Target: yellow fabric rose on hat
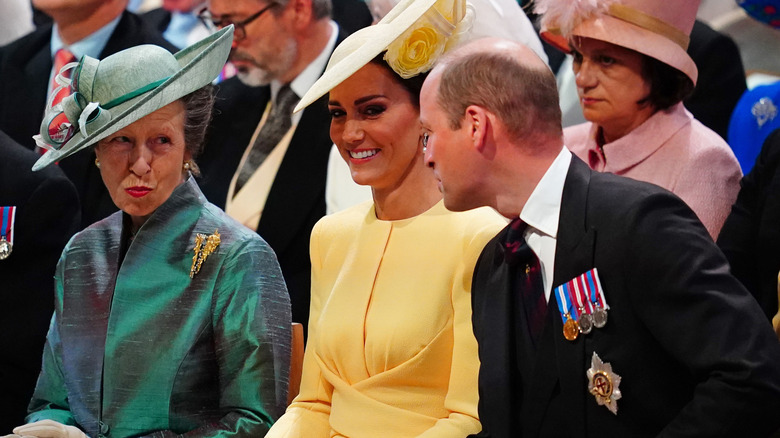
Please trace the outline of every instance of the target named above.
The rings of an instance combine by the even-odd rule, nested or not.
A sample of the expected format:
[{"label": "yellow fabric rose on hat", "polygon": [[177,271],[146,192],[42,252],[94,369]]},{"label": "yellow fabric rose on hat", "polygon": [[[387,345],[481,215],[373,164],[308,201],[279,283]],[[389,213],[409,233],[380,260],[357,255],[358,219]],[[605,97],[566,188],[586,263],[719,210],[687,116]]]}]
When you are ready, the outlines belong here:
[{"label": "yellow fabric rose on hat", "polygon": [[461,36],[468,32],[474,17],[473,7],[463,0],[438,0],[432,7],[409,28],[387,47],[384,58],[390,67],[403,78],[407,79],[430,70],[442,54],[456,46]]},{"label": "yellow fabric rose on hat", "polygon": [[399,38],[389,45],[384,58],[388,63],[402,78],[407,79],[430,70],[435,62],[443,53],[446,42],[446,37],[438,32],[427,23],[421,26],[411,28]]}]

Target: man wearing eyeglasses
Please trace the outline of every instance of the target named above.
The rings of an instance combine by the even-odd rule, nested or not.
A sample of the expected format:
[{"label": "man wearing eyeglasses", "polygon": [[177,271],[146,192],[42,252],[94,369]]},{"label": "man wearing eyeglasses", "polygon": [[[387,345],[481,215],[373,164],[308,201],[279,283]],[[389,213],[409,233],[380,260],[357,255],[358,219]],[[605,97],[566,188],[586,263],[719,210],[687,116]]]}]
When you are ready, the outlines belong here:
[{"label": "man wearing eyeglasses", "polygon": [[303,111],[292,115],[292,109],[300,98],[323,72],[330,54],[340,39],[338,26],[330,18],[331,0],[211,0],[199,17],[214,29],[234,24],[235,28],[230,60],[237,70],[237,76],[220,83],[214,117],[208,133],[204,153],[199,161],[203,176],[201,186],[206,197],[240,222],[259,233],[276,252],[291,296],[293,321],[306,324],[309,312],[310,280],[309,237],[313,226],[326,212],[326,182],[331,142],[329,135],[330,118],[327,107],[327,96]]}]

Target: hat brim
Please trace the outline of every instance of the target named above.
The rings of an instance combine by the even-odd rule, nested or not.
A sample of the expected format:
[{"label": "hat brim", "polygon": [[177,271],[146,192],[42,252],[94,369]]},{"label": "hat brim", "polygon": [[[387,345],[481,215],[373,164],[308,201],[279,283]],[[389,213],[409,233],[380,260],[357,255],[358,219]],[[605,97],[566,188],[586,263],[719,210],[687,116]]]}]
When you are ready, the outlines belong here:
[{"label": "hat brim", "polygon": [[[633,50],[658,60],[678,70],[687,76],[695,86],[698,76],[698,70],[694,61],[682,47],[673,41],[661,35],[610,15],[603,15],[596,18],[587,20],[579,24],[570,35],[595,39]],[[543,29],[540,33],[541,37],[550,44],[566,53],[570,53],[571,49],[567,38],[551,30]]]},{"label": "hat brim", "polygon": [[231,25],[178,52],[174,56],[180,67],[178,71],[154,89],[124,102],[110,109],[111,117],[106,123],[89,131],[87,136],[79,130],[60,149],[51,149],[39,158],[33,167],[33,171],[37,171],[53,163],[61,160],[89,146],[161,108],[208,84],[219,75],[229,55],[232,43],[233,29]]},{"label": "hat brim", "polygon": [[351,76],[381,53],[419,19],[428,10],[433,7],[437,0],[402,0],[377,24],[359,30],[348,37],[335,49],[323,74],[304,95],[295,108],[294,112],[300,111],[324,95]]}]

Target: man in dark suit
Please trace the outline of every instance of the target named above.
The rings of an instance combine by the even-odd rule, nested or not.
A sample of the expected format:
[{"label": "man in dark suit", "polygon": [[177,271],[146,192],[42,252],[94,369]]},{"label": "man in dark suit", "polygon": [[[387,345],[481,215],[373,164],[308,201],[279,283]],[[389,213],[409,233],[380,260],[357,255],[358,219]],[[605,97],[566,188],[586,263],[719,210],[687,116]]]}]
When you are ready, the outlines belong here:
[{"label": "man in dark suit", "polygon": [[780,425],[780,346],[755,301],[729,272],[728,264],[694,214],[679,198],[659,187],[608,174],[595,173],[563,147],[555,79],[543,62],[525,47],[498,40],[480,40],[457,51],[437,66],[427,79],[421,94],[421,121],[426,132],[426,160],[440,180],[446,207],[458,211],[489,204],[513,222],[486,246],[476,266],[472,289],[473,323],[481,360],[479,415],[483,425],[482,437],[628,436],[766,436]]},{"label": "man in dark suit", "polygon": [[[778,312],[778,272],[780,272],[780,251],[777,246],[780,242],[780,156],[780,127],[768,136],[752,170],[742,180],[739,195],[717,239],[717,243],[728,259],[733,273],[755,297],[768,319],[772,320]],[[780,319],[775,322],[775,328],[780,327]]]},{"label": "man in dark suit", "polygon": [[[33,5],[53,18],[53,25],[46,25],[0,49],[0,128],[16,141],[31,150],[37,147],[31,137],[39,132],[48,95],[51,89],[55,52],[60,48],[70,49],[76,60],[84,54],[100,59],[124,49],[141,44],[156,44],[173,51],[177,50],[162,38],[158,31],[146,27],[139,17],[124,10],[128,0],[93,0],[83,1],[61,0],[34,0]],[[94,155],[91,150],[84,150],[61,164],[61,168],[76,186],[82,204],[82,228],[105,217],[116,210],[94,165]]]},{"label": "man in dark suit", "polygon": [[[22,423],[40,370],[43,347],[53,310],[54,297],[53,292],[55,266],[66,243],[79,227],[79,205],[75,188],[59,168],[52,166],[39,172],[32,172],[32,166],[39,156],[21,146],[0,131],[0,210],[10,214],[8,207],[15,207],[14,225],[0,230],[7,243],[14,239],[10,254],[0,262],[0,346],[0,433],[10,433],[12,428]],[[0,220],[8,225],[11,218],[9,214],[0,214]]]},{"label": "man in dark suit", "polygon": [[[276,252],[291,297],[293,321],[306,324],[309,311],[310,279],[309,238],[313,226],[326,212],[325,194],[328,159],[332,143],[329,136],[330,118],[326,96],[299,113],[290,116],[294,104],[323,72],[329,56],[338,41],[338,27],[330,18],[330,0],[293,0],[271,3],[248,0],[210,0],[209,11],[215,24],[225,26],[230,23],[238,23],[230,59],[238,71],[238,76],[220,83],[214,117],[208,133],[206,146],[200,162],[203,176],[201,186],[206,197],[249,228],[256,230]],[[249,156],[260,150],[265,156],[253,163]]]}]

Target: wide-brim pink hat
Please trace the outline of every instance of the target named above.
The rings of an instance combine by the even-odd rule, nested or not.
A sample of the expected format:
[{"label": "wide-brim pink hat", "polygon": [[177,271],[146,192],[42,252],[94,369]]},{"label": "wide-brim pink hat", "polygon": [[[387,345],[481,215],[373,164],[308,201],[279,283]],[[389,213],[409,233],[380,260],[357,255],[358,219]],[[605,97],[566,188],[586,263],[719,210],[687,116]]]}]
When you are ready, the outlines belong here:
[{"label": "wide-brim pink hat", "polygon": [[567,53],[571,51],[568,40],[572,37],[585,37],[607,42],[633,50],[658,60],[682,72],[696,85],[699,70],[687,52],[690,33],[696,18],[700,0],[537,0],[535,11],[542,15],[542,38],[557,48]]}]

